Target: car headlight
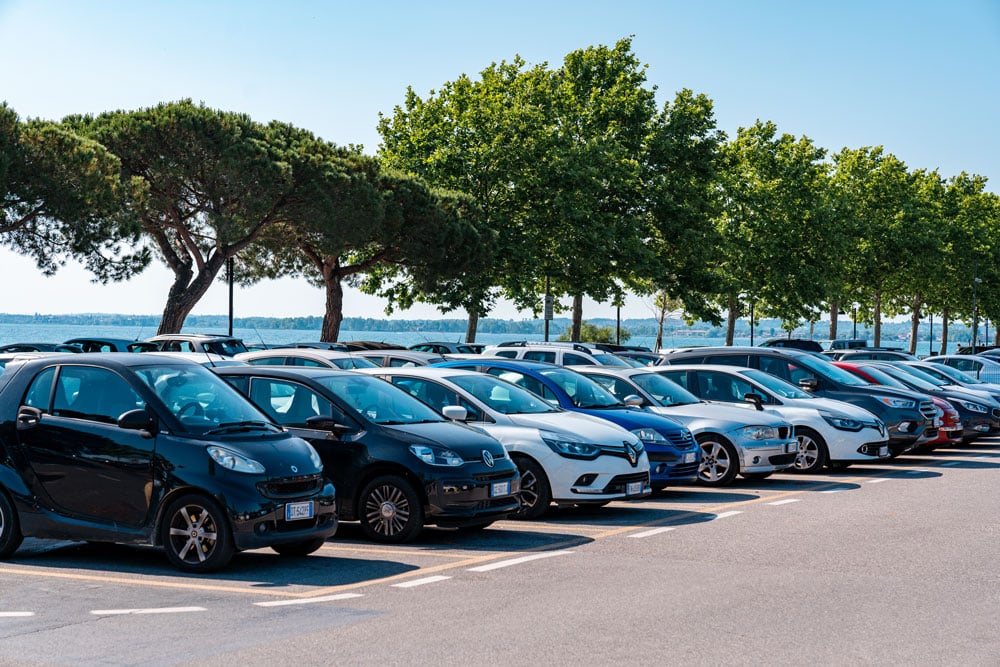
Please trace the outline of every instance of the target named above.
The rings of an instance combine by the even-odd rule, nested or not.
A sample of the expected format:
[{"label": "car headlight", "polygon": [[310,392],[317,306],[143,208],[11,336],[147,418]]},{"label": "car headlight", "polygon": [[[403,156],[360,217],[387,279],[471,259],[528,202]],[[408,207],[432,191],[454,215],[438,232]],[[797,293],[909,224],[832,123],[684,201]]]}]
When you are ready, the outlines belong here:
[{"label": "car headlight", "polygon": [[876,398],[887,406],[895,408],[912,408],[916,407],[916,401],[908,399],[888,396],[877,396]]},{"label": "car headlight", "polygon": [[589,459],[594,458],[600,453],[600,449],[596,446],[583,440],[567,434],[561,434],[553,432],[543,431],[539,431],[544,442],[554,451],[559,455],[571,458],[585,458]]},{"label": "car headlight", "polygon": [[209,446],[207,451],[212,460],[224,468],[238,472],[245,473],[262,474],[265,472],[265,468],[261,463],[235,452],[225,448],[217,446]]},{"label": "car headlight", "polygon": [[754,425],[738,429],[738,433],[742,434],[746,439],[757,440],[778,439],[778,431],[775,427]]},{"label": "car headlight", "polygon": [[824,420],[833,427],[840,430],[855,431],[859,431],[865,426],[862,422],[844,415],[830,414],[821,414]]},{"label": "car headlight", "polygon": [[958,401],[958,403],[966,409],[973,412],[981,413],[985,414],[990,412],[989,408],[983,405],[968,401]]},{"label": "car headlight", "polygon": [[669,440],[653,428],[645,427],[632,430],[631,433],[638,437],[641,442],[647,444],[655,444],[662,445],[669,444]]},{"label": "car headlight", "polygon": [[422,461],[432,466],[457,467],[463,465],[463,459],[455,452],[451,450],[436,448],[424,445],[410,445],[409,451]]}]

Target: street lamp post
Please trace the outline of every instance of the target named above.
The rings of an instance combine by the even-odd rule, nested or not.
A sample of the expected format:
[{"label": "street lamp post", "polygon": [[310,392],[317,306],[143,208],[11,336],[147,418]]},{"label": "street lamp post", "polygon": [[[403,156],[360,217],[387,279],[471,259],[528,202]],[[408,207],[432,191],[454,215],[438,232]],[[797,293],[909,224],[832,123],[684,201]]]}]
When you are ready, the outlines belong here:
[{"label": "street lamp post", "polygon": [[973,327],[971,343],[972,347],[972,354],[976,353],[977,342],[978,324],[977,295],[977,285],[983,281],[976,276],[974,276],[973,285]]},{"label": "street lamp post", "polygon": [[933,322],[933,313],[929,313],[929,324],[930,328],[929,345],[928,352],[930,357],[934,355],[933,348],[934,335]]},{"label": "street lamp post", "polygon": [[852,319],[853,325],[852,338],[857,339],[857,312],[859,304],[855,302],[852,305]]}]

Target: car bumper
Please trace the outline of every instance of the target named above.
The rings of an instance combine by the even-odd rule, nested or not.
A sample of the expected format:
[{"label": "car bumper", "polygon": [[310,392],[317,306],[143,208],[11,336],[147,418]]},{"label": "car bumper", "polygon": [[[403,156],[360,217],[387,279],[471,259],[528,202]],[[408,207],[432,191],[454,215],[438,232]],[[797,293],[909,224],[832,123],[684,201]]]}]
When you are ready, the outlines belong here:
[{"label": "car bumper", "polygon": [[650,471],[650,483],[655,486],[671,483],[693,482],[697,479],[701,460],[701,450],[696,444],[689,448],[682,449],[671,445],[662,445],[646,443],[646,452],[649,459]]},{"label": "car bumper", "polygon": [[427,499],[426,523],[447,527],[460,527],[500,519],[516,511],[520,505],[520,480],[515,465],[501,469],[480,467],[463,470],[461,474],[441,474],[424,482],[424,492]]},{"label": "car bumper", "polygon": [[[233,528],[234,544],[238,550],[254,549],[318,538],[327,538],[335,535],[338,525],[334,485],[327,483],[320,492],[308,497],[275,499],[260,497],[255,499],[249,498],[235,504],[230,496],[226,505]],[[296,505],[305,502],[312,502],[312,517],[287,520],[286,509],[289,505]]]},{"label": "car bumper", "polygon": [[798,440],[794,438],[780,440],[753,440],[733,441],[740,453],[740,472],[770,472],[785,469],[794,464],[798,452],[799,444]]}]

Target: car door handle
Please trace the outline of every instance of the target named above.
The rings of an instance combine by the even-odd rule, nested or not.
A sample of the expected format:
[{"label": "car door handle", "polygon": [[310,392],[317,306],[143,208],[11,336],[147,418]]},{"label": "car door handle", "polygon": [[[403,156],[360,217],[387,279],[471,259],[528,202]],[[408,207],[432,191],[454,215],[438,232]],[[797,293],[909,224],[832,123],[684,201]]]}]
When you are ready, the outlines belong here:
[{"label": "car door handle", "polygon": [[16,421],[16,426],[17,430],[25,430],[35,427],[40,422],[42,415],[42,410],[29,406],[21,406],[18,411]]}]

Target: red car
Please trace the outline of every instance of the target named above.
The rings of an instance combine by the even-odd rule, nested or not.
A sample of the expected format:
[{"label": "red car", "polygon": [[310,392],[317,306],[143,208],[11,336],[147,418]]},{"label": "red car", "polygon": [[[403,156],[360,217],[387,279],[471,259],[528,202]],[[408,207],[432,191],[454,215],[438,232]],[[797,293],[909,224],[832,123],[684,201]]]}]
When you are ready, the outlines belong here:
[{"label": "red car", "polygon": [[[928,450],[943,446],[952,446],[962,442],[963,425],[958,412],[947,400],[930,396],[939,414],[936,422],[939,434],[936,439],[921,444],[921,448]],[[907,388],[902,383],[872,366],[857,362],[850,362],[834,361],[833,364],[856,375],[869,383],[901,388]]]}]

